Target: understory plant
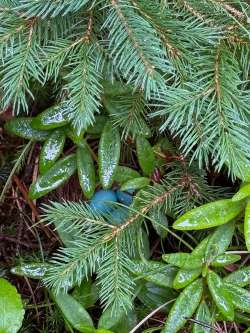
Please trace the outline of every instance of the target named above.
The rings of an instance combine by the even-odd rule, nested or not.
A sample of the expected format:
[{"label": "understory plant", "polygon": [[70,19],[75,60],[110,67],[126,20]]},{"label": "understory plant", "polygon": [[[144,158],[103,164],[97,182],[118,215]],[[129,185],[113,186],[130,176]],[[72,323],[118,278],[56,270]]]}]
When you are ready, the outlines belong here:
[{"label": "understory plant", "polygon": [[[27,180],[28,193],[26,199],[30,206],[36,204],[41,214],[41,223],[51,225],[58,233],[62,246],[41,262],[29,263],[21,261],[20,265],[11,269],[13,274],[41,280],[52,301],[60,309],[68,332],[132,333],[141,328],[150,316],[140,321],[137,317],[138,304],[143,305],[144,310],[163,313],[162,325],[150,327],[146,332],[174,333],[186,329],[195,333],[216,332],[218,322],[239,324],[245,329],[249,328],[250,296],[250,272],[247,262],[250,249],[250,140],[249,121],[250,6],[248,1],[197,0],[99,0],[0,0],[0,106],[3,111],[11,107],[13,116],[4,123],[5,133],[28,141],[18,153],[8,177],[5,164],[1,169],[5,181],[0,198],[1,202],[11,184],[12,176],[21,170],[28,155],[35,172]],[[64,189],[65,184],[72,181],[71,192],[82,191],[78,201],[50,200],[51,192]],[[100,312],[92,318],[87,309],[99,303]],[[155,254],[152,244],[156,237],[160,250]]]}]

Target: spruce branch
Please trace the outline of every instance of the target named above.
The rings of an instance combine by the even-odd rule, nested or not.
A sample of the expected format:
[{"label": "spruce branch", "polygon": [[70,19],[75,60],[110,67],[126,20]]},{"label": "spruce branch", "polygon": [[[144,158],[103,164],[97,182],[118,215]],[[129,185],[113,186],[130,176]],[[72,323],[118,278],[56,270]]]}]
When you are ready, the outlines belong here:
[{"label": "spruce branch", "polygon": [[[191,154],[191,161],[197,159],[200,166],[208,165],[211,155],[215,164],[218,169],[222,168],[223,164],[227,164],[229,171],[232,175],[240,173],[240,161],[246,161],[250,158],[248,142],[249,138],[249,133],[247,129],[248,119],[248,109],[249,97],[247,87],[239,75],[240,71],[239,63],[235,58],[231,51],[222,40],[212,52],[205,49],[199,52],[199,58],[195,63],[195,71],[191,72],[191,80],[171,87],[159,99],[158,106],[165,105],[161,108],[149,116],[160,116],[164,120],[160,130],[170,129],[174,135],[178,136],[181,140],[180,147],[184,155]],[[204,63],[208,65],[204,70]]]},{"label": "spruce branch", "polygon": [[225,9],[227,11],[231,14],[235,16],[238,19],[245,19],[245,14],[240,11],[232,6],[232,5],[229,4],[224,2],[225,1],[221,1],[221,4]]},{"label": "spruce branch", "polygon": [[21,19],[15,15],[9,14],[7,16],[5,11],[3,11],[0,15],[1,22],[0,33],[0,41],[1,55],[1,59],[4,55],[4,51],[8,48],[12,48],[10,47],[17,42],[22,32],[27,29],[27,25],[24,19]]},{"label": "spruce branch", "polygon": [[120,128],[122,132],[122,138],[126,139],[129,135],[135,138],[138,134],[147,132],[148,128],[146,120],[145,99],[141,92],[134,92],[132,95],[118,96],[112,99],[104,99],[104,104],[106,108],[109,112],[109,114],[114,125]]},{"label": "spruce branch", "polygon": [[[143,3],[140,3],[140,1],[131,0],[131,2],[136,10],[143,16],[147,19],[156,30],[162,41],[162,45],[166,47],[168,51],[169,56],[173,58],[179,57],[181,52],[180,51],[176,46],[174,46],[167,36],[171,31],[167,29],[164,29],[159,22],[154,14],[156,13],[152,10],[152,6],[150,6],[150,11],[145,5],[147,4]],[[143,9],[143,5],[145,6]]]},{"label": "spruce branch", "polygon": [[151,25],[147,21],[137,14],[128,1],[120,1],[112,0],[109,9],[103,28],[109,31],[108,47],[114,64],[128,82],[143,90],[148,100],[152,94],[165,89],[165,79],[161,73],[166,73],[172,76],[173,69],[166,56],[164,50],[162,50],[160,41],[156,33]]},{"label": "spruce branch", "polygon": [[136,252],[142,236],[141,232],[141,224],[151,210],[157,208],[162,209],[164,213],[171,212],[176,216],[186,209],[208,200],[215,193],[220,194],[219,190],[208,186],[205,178],[196,173],[189,168],[188,161],[171,165],[174,171],[168,173],[162,184],[150,186],[139,192],[129,210],[129,215],[122,225],[112,225],[108,223],[108,215],[104,217],[95,212],[84,202],[73,203],[69,202],[54,203],[44,206],[44,222],[54,223],[59,228],[63,228],[75,236],[69,248],[59,250],[51,260],[52,265],[44,282],[58,291],[63,288],[66,292],[74,282],[80,283],[83,278],[89,274],[97,273],[101,299],[105,308],[110,307],[115,310],[116,306],[123,307],[127,310],[131,307],[131,302],[134,285],[133,279],[130,274],[133,267],[131,260]]},{"label": "spruce branch", "polygon": [[[73,40],[69,38],[62,37],[52,41],[47,45],[43,48],[44,56],[43,63],[45,71],[45,81],[46,81],[52,78],[56,81],[62,68],[67,60],[70,61],[75,54],[80,51],[81,53],[81,45],[85,44],[90,42],[93,26],[93,16],[91,12],[85,27],[85,33],[80,37]],[[83,26],[80,27],[83,28]]]},{"label": "spruce branch", "polygon": [[141,217],[146,217],[146,214],[154,207],[165,202],[176,192],[185,185],[185,184],[184,180],[181,180],[177,185],[175,188],[171,188],[160,195],[150,199],[152,200],[145,205],[137,212],[135,210],[134,214],[126,220],[123,224],[112,231],[112,235],[110,235],[111,239],[118,236],[121,233],[127,228],[134,223]]},{"label": "spruce branch", "polygon": [[86,228],[80,236],[76,235],[76,240],[72,242],[72,247],[60,248],[54,255],[50,262],[52,264],[44,280],[45,284],[52,288],[57,292],[62,291],[67,292],[75,283],[80,284],[83,278],[88,278],[89,274],[93,274],[96,270],[106,252],[105,247],[104,235],[106,234],[106,228],[98,226],[91,226],[91,228]]},{"label": "spruce branch", "polygon": [[84,229],[86,224],[93,224],[107,227],[108,228],[112,228],[113,226],[106,223],[104,217],[97,212],[92,209],[86,204],[82,202],[72,202],[65,201],[61,202],[52,202],[48,205],[43,204],[43,213],[42,220],[45,224],[47,222],[50,224],[56,224],[59,228],[65,226],[63,225],[68,225],[70,228],[65,231],[73,231],[77,232]]},{"label": "spruce branch", "polygon": [[102,77],[97,65],[99,62],[99,53],[90,45],[82,45],[78,51],[72,57],[71,66],[74,68],[65,76],[65,80],[68,82],[64,88],[67,93],[70,107],[69,116],[76,131],[79,132],[86,128],[94,123],[95,114],[99,112],[102,88],[100,82]]},{"label": "spruce branch", "polygon": [[21,110],[28,111],[27,96],[28,95],[32,98],[34,97],[30,89],[30,80],[34,79],[41,83],[43,75],[40,54],[41,50],[39,45],[36,42],[34,34],[34,26],[36,23],[36,19],[34,19],[29,22],[29,32],[25,37],[20,44],[14,45],[10,55],[8,53],[4,60],[4,66],[1,71],[2,79],[1,85],[3,93],[2,104],[3,109],[7,108],[11,102],[12,103],[14,112],[18,114]]},{"label": "spruce branch", "polygon": [[39,16],[44,19],[48,16],[55,17],[59,15],[66,15],[72,12],[76,12],[86,5],[90,0],[20,0],[17,9],[24,12],[27,17]]},{"label": "spruce branch", "polygon": [[116,311],[117,308],[122,308],[126,311],[132,308],[132,298],[134,290],[135,285],[132,277],[130,273],[130,269],[133,264],[127,255],[127,252],[122,240],[120,238],[123,236],[118,236],[111,242],[107,246],[105,260],[103,257],[103,262],[100,266],[97,273],[98,275],[98,284],[100,287],[100,297],[106,309],[111,306],[111,311]]},{"label": "spruce branch", "polygon": [[34,142],[33,141],[29,141],[28,143],[20,147],[20,148],[16,154],[16,156],[13,162],[14,165],[13,166],[6,180],[3,188],[0,194],[0,202],[2,202],[4,198],[6,192],[11,184],[12,178],[16,173],[20,172],[20,171],[24,165],[25,162],[28,154],[33,147],[34,146]]}]

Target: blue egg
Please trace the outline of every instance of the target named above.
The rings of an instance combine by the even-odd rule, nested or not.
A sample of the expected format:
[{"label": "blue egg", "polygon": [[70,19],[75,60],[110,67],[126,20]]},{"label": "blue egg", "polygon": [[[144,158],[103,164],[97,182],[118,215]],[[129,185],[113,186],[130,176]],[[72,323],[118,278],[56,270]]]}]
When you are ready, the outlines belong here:
[{"label": "blue egg", "polygon": [[119,225],[123,224],[126,219],[127,219],[129,212],[129,210],[127,208],[123,207],[118,207],[112,211],[107,215],[107,219],[109,223],[115,225]]},{"label": "blue egg", "polygon": [[133,195],[132,195],[134,191],[135,190],[127,190],[126,192],[118,191],[116,192],[118,201],[123,204],[127,206],[131,205],[131,204],[133,200]]},{"label": "blue egg", "polygon": [[112,202],[117,202],[117,197],[115,192],[111,190],[100,190],[95,193],[90,202],[90,207],[97,211],[99,213],[107,213],[111,211],[113,207],[112,206]]}]

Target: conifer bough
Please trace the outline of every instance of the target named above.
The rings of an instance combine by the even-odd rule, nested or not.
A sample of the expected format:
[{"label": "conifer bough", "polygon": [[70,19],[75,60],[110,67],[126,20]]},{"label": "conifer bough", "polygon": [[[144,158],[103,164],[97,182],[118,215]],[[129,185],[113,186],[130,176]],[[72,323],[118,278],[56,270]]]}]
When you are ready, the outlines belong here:
[{"label": "conifer bough", "polygon": [[15,114],[28,112],[31,101],[39,97],[36,92],[46,91],[54,83],[55,99],[59,102],[64,101],[68,116],[77,133],[95,122],[95,118],[105,106],[113,123],[122,129],[123,136],[141,134],[149,134],[147,128],[156,126],[157,130],[163,131],[168,130],[180,139],[180,148],[184,154],[190,154],[191,158],[198,160],[200,166],[208,165],[210,161],[220,170],[225,165],[232,176],[238,176],[246,180],[250,180],[249,115],[249,23],[249,5],[247,1],[237,0],[230,4],[224,1],[207,0],[201,1],[189,0],[167,1],[123,0],[97,1],[61,0],[57,1],[49,0],[0,0],[0,52],[2,61],[1,76],[1,107],[5,110],[11,103]]},{"label": "conifer bough", "polygon": [[[164,254],[163,259],[168,262],[164,269],[173,268],[177,276],[167,275],[168,288],[176,288],[179,294],[167,318],[162,332],[178,332],[195,313],[196,321],[204,321],[210,328],[213,323],[207,304],[212,304],[223,320],[237,318],[237,310],[249,312],[249,293],[244,287],[249,275],[246,271],[238,271],[226,280],[221,273],[224,265],[239,260],[239,256],[225,253],[235,231],[233,219],[238,222],[245,213],[244,231],[246,246],[250,248],[249,187],[241,189],[233,200],[224,198],[225,190],[209,185],[206,175],[207,168],[226,169],[232,178],[238,177],[250,183],[249,81],[249,24],[250,8],[248,1],[236,0],[232,3],[213,0],[179,0],[175,1],[129,0],[91,1],[85,0],[0,0],[1,109],[5,109],[11,104],[16,115],[6,127],[9,131],[26,139],[45,141],[40,163],[40,171],[44,172],[31,187],[30,198],[38,198],[65,182],[77,169],[80,183],[86,198],[91,198],[96,190],[97,176],[93,167],[98,163],[99,178],[103,188],[111,188],[116,182],[126,190],[144,188],[135,194],[123,224],[107,223],[107,216],[103,216],[85,202],[53,202],[44,207],[44,221],[54,223],[61,238],[67,236],[64,248],[60,248],[54,255],[43,278],[46,285],[62,300],[76,304],[67,291],[94,273],[97,281],[100,301],[111,319],[113,311],[118,309],[123,315],[132,311],[136,285],[133,275],[135,260],[148,258],[146,238],[142,223],[150,220],[157,233],[163,228],[165,237],[168,232],[189,248],[189,244],[167,226],[166,215],[177,219],[173,228],[185,230],[217,228],[190,253]],[[51,98],[56,107],[31,119],[29,113],[33,100],[39,100],[48,90],[53,92]],[[132,154],[136,153],[138,171],[123,165],[125,146],[133,149]],[[59,159],[67,135],[77,147],[77,153]],[[48,170],[44,171],[44,163],[47,158],[43,153],[51,143],[56,141],[56,150],[50,161]],[[100,139],[98,157],[94,160],[87,143],[89,134],[92,139]],[[163,287],[162,275],[144,273],[145,279]],[[159,183],[153,180],[154,172],[158,167],[162,175]],[[205,202],[222,199],[218,201],[201,206]],[[199,332],[196,323],[193,332]],[[71,316],[66,320],[71,323]]]}]

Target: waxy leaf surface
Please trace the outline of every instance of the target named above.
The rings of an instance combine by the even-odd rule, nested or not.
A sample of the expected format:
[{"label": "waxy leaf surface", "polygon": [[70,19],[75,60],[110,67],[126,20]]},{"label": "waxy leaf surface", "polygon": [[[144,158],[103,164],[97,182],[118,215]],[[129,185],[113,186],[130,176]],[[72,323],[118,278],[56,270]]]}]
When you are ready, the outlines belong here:
[{"label": "waxy leaf surface", "polygon": [[65,141],[65,136],[64,131],[60,130],[61,129],[55,129],[46,140],[44,143],[40,153],[39,160],[39,170],[41,174],[43,174],[51,168],[55,163],[61,154],[63,150]]},{"label": "waxy leaf surface", "polygon": [[234,308],[231,297],[224,286],[222,279],[215,273],[211,271],[208,274],[207,279],[209,290],[216,305],[218,309],[227,320],[232,321],[233,321],[234,317]]},{"label": "waxy leaf surface", "polygon": [[153,149],[150,144],[148,140],[142,136],[138,136],[136,140],[136,149],[138,161],[141,168],[145,176],[151,176],[155,167],[156,161],[155,163],[155,158]]},{"label": "waxy leaf surface", "polygon": [[173,227],[179,230],[197,230],[209,228],[217,226],[224,224],[228,222],[234,218],[241,212],[244,207],[244,203],[240,202],[233,202],[229,199],[221,200],[209,203],[193,209],[181,216],[178,220],[174,222]]},{"label": "waxy leaf surface", "polygon": [[105,126],[101,136],[98,152],[99,172],[100,181],[104,189],[110,188],[113,182],[114,176],[119,162],[120,156],[120,136],[118,130],[114,128],[111,123],[107,123]]},{"label": "waxy leaf surface", "polygon": [[94,162],[88,147],[86,143],[83,147],[78,147],[77,152],[77,166],[79,182],[83,192],[86,198],[90,199],[93,195],[95,191],[96,181]]},{"label": "waxy leaf surface", "polygon": [[185,324],[188,318],[192,317],[192,316],[199,304],[202,296],[202,280],[198,279],[192,283],[181,292],[171,309],[166,321],[165,325],[161,333],[175,333],[179,331]]},{"label": "waxy leaf surface", "polygon": [[18,332],[21,327],[24,316],[24,311],[22,301],[20,296],[17,292],[16,288],[12,285],[6,280],[0,277],[0,333],[14,333]]},{"label": "waxy leaf surface", "polygon": [[43,196],[62,185],[75,173],[76,169],[76,158],[75,154],[72,154],[56,162],[53,167],[49,169],[46,173],[38,177],[38,179],[30,186],[29,193],[29,199],[35,199],[39,198]]}]

